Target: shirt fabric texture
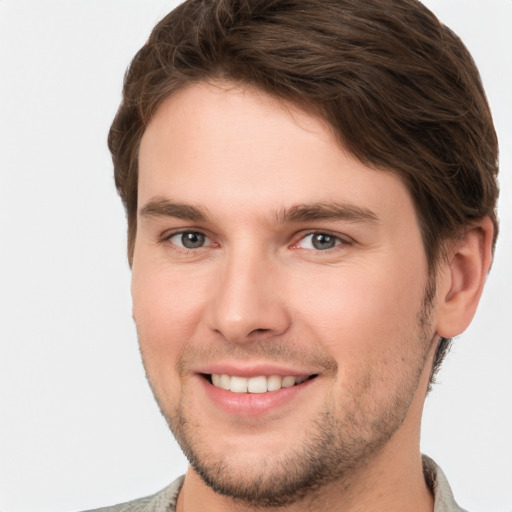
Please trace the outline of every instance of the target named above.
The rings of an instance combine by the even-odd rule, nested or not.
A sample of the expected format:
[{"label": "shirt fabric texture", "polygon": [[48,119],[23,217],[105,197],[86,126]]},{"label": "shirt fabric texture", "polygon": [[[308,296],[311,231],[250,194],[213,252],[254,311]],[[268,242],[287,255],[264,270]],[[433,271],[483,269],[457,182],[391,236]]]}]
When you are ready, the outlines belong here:
[{"label": "shirt fabric texture", "polygon": [[[177,499],[185,478],[181,476],[161,491],[153,495],[117,505],[100,508],[90,512],[175,512]],[[468,512],[460,507],[459,507],[455,501],[450,487],[445,475],[433,460],[424,455],[423,458],[423,469],[426,481],[434,496],[434,508],[433,512]]]}]

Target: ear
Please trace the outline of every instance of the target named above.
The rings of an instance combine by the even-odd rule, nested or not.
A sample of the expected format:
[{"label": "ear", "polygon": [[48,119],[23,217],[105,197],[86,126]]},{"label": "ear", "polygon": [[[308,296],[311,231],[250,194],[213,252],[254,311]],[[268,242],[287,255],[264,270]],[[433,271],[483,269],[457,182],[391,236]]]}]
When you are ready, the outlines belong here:
[{"label": "ear", "polygon": [[442,337],[451,338],[460,334],[468,327],[475,314],[492,261],[492,249],[494,229],[492,221],[486,216],[470,227],[461,239],[455,239],[450,245],[447,257],[447,261],[439,276],[438,288],[437,333]]}]

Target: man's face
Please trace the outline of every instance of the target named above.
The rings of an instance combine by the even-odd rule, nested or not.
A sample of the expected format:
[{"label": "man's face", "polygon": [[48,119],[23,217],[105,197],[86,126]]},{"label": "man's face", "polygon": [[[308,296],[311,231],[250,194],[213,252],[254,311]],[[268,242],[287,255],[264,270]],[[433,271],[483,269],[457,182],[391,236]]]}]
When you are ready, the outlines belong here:
[{"label": "man's face", "polygon": [[146,130],[140,147],[139,212],[133,266],[133,310],[146,371],[159,405],[195,470],[216,491],[253,503],[278,504],[293,500],[306,488],[319,486],[356,470],[382,454],[395,442],[395,453],[411,440],[405,426],[419,421],[431,363],[435,308],[426,303],[427,263],[412,201],[403,183],[393,174],[369,169],[342,150],[327,127],[316,118],[254,90],[198,84],[179,91],[162,104]]}]

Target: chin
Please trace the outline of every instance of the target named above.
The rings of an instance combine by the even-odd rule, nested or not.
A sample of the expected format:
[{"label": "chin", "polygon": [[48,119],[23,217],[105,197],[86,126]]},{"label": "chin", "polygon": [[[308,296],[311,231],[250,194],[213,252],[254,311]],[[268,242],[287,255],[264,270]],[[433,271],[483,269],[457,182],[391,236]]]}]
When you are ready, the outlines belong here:
[{"label": "chin", "polygon": [[[245,438],[245,445],[253,447],[250,453],[236,448],[236,444],[218,439],[214,448],[199,441],[201,436],[192,423],[185,420],[183,415],[172,416],[179,421],[169,421],[171,429],[194,470],[213,491],[241,503],[256,507],[278,507],[301,501],[307,496],[311,496],[324,487],[335,482],[339,485],[344,481],[347,474],[352,474],[359,464],[363,464],[383,447],[402,422],[397,418],[386,417],[387,423],[374,424],[370,438],[363,438],[353,435],[354,424],[350,427],[351,420],[345,424],[330,412],[325,412],[302,431],[301,439],[291,439],[285,436],[281,449],[276,449],[274,442],[258,444],[257,436],[252,442]],[[356,431],[362,432],[357,426]]]}]

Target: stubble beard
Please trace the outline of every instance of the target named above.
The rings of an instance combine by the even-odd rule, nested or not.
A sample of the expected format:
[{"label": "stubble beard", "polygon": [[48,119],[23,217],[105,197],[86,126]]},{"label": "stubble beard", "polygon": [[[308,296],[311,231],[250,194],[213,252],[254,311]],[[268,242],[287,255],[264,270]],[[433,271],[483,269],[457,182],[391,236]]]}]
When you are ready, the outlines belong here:
[{"label": "stubble beard", "polygon": [[221,454],[203,446],[201,432],[189,416],[186,398],[182,396],[173,412],[165,410],[155,394],[160,409],[193,469],[212,490],[241,504],[257,508],[281,507],[295,503],[315,494],[329,484],[348,485],[349,477],[358,468],[362,467],[375,457],[402,424],[417,389],[431,345],[434,341],[431,331],[431,314],[435,289],[429,283],[424,297],[423,306],[417,316],[416,332],[409,336],[408,341],[424,348],[416,359],[416,364],[388,398],[386,407],[380,410],[378,414],[369,417],[364,410],[360,410],[358,402],[362,394],[352,396],[350,403],[343,403],[340,408],[345,414],[338,413],[329,405],[313,419],[303,437],[304,442],[285,453],[273,454],[273,458],[263,457],[255,462],[251,461],[233,463],[233,457],[238,460],[244,458],[232,453]]},{"label": "stubble beard", "polygon": [[247,465],[242,469],[239,461],[234,468],[230,460],[233,454],[227,453],[222,456],[218,454],[201,452],[197,447],[194,430],[188,428],[186,420],[175,423],[170,422],[171,429],[194,470],[214,492],[232,499],[234,502],[255,508],[283,507],[299,502],[307,497],[314,496],[328,485],[334,483],[342,487],[348,486],[350,475],[375,455],[391,436],[402,421],[394,415],[372,422],[373,437],[361,439],[349,434],[354,430],[354,424],[347,429],[347,422],[341,421],[330,411],[324,411],[312,422],[304,442],[284,455],[272,454],[273,459],[269,461],[262,458],[253,464],[249,461],[244,461]]}]

